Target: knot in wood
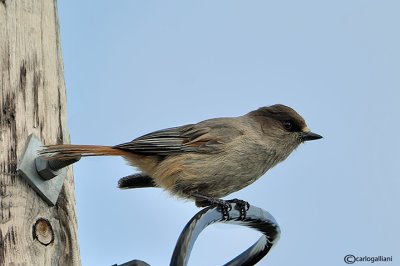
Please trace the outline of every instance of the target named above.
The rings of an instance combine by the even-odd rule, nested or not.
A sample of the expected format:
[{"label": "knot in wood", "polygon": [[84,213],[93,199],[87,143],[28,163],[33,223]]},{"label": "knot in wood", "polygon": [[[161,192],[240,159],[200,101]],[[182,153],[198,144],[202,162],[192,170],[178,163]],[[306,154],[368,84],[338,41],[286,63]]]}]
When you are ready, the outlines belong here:
[{"label": "knot in wood", "polygon": [[54,242],[54,232],[51,225],[49,221],[43,218],[39,218],[36,222],[33,228],[33,235],[34,239],[36,239],[42,244],[46,246]]}]

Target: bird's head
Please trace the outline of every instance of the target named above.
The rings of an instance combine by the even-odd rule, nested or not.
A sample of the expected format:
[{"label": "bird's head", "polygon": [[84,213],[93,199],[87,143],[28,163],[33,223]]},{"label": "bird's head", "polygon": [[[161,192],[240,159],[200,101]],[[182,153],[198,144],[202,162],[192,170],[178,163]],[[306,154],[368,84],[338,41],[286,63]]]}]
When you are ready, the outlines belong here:
[{"label": "bird's head", "polygon": [[306,141],[316,140],[322,138],[321,135],[311,132],[305,121],[296,111],[289,107],[281,104],[277,104],[266,107],[262,107],[249,113],[248,115],[256,120],[257,124],[259,124],[263,135],[268,139],[269,145],[273,145],[277,149],[281,148],[289,153],[295,149],[300,144]]}]

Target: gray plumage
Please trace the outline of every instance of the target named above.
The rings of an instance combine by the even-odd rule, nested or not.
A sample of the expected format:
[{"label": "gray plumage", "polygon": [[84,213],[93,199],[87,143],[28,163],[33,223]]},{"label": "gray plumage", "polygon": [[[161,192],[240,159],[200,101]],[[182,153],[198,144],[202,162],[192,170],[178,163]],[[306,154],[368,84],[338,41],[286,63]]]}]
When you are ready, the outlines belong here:
[{"label": "gray plumage", "polygon": [[69,158],[75,156],[87,156],[118,155],[123,156],[131,165],[140,169],[141,173],[121,180],[119,186],[123,188],[149,187],[154,186],[160,187],[177,196],[190,199],[199,200],[196,195],[212,198],[219,198],[241,189],[252,183],[274,166],[283,160],[304,141],[322,138],[309,130],[303,118],[289,107],[282,105],[274,105],[267,107],[262,107],[243,116],[227,118],[215,118],[192,124],[156,131],[137,138],[129,142],[114,146],[56,145],[47,147],[42,153],[57,158]]}]

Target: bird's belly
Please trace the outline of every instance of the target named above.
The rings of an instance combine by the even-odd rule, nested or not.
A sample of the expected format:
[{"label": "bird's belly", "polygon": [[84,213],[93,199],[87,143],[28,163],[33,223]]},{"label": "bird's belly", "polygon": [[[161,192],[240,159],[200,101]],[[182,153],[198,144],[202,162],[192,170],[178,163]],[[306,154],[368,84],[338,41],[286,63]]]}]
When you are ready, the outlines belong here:
[{"label": "bird's belly", "polygon": [[229,154],[224,156],[220,154],[214,156],[197,154],[193,154],[190,159],[186,159],[182,166],[184,170],[175,176],[172,192],[178,196],[187,197],[194,194],[200,194],[204,196],[220,198],[237,191],[249,185],[255,181],[260,177],[275,164],[273,154],[269,151],[253,153],[234,155]]}]

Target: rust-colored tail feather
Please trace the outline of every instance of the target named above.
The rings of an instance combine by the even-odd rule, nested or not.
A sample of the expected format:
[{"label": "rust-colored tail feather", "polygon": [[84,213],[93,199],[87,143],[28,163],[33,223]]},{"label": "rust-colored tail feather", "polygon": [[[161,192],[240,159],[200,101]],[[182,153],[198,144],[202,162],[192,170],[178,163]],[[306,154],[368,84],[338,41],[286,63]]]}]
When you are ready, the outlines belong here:
[{"label": "rust-colored tail feather", "polygon": [[39,152],[42,156],[54,159],[66,160],[67,159],[78,158],[82,156],[114,156],[125,155],[126,153],[125,151],[113,148],[112,146],[83,145],[62,144],[60,145],[49,145],[44,147],[44,149]]}]

